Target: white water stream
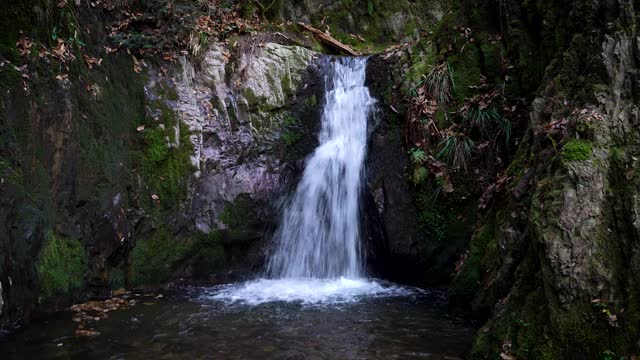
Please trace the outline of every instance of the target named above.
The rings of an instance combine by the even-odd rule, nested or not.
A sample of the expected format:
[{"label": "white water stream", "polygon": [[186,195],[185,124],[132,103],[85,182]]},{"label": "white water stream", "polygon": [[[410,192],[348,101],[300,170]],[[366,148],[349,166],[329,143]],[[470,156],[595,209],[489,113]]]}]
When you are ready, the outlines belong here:
[{"label": "white water stream", "polygon": [[328,303],[354,301],[364,296],[382,296],[406,294],[410,290],[392,286],[384,286],[377,282],[364,277],[360,239],[360,201],[367,144],[367,130],[368,118],[376,103],[365,84],[366,58],[336,58],[331,61],[326,77],[325,103],[318,147],[308,161],[301,180],[291,202],[285,210],[279,227],[274,236],[274,248],[269,258],[267,272],[268,278],[237,285],[223,286],[211,296],[215,299],[256,304],[272,301],[297,301],[305,303]]}]

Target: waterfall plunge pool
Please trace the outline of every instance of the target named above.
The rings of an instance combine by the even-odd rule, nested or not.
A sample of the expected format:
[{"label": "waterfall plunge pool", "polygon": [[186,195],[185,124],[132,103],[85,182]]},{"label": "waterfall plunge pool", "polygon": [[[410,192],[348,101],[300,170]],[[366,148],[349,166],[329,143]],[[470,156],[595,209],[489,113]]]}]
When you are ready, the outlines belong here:
[{"label": "waterfall plunge pool", "polygon": [[101,334],[93,337],[74,336],[76,323],[72,321],[73,314],[67,311],[8,336],[0,337],[0,351],[5,359],[216,359],[270,359],[295,360],[318,359],[452,359],[463,358],[472,341],[474,330],[466,321],[447,312],[445,293],[441,290],[422,290],[400,287],[377,280],[366,279],[312,280],[290,280],[256,280],[245,283],[204,288],[189,288],[173,292],[160,299],[154,299],[152,304],[141,302],[127,309],[110,312],[108,318],[86,324]]}]

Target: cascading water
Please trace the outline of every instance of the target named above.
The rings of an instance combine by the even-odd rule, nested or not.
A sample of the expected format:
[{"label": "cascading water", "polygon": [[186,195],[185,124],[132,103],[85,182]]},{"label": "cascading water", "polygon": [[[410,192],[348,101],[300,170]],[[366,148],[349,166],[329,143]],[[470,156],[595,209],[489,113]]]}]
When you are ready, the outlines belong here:
[{"label": "cascading water", "polygon": [[308,161],[301,180],[291,202],[285,210],[279,227],[274,236],[274,249],[268,262],[267,271],[268,278],[255,280],[239,285],[229,285],[217,288],[211,298],[257,304],[273,301],[298,301],[313,303],[352,301],[364,295],[406,295],[410,290],[393,286],[386,286],[363,277],[360,243],[359,203],[362,183],[363,165],[366,155],[368,118],[376,102],[365,85],[367,58],[335,58],[330,61],[326,79],[326,101],[324,109],[318,147]]},{"label": "cascading water", "polygon": [[365,84],[366,58],[340,58],[332,61],[326,81],[326,98],[318,147],[307,163],[303,176],[292,201],[285,211],[280,226],[274,237],[276,247],[268,263],[268,274],[274,278],[337,278],[341,277],[356,278],[361,276],[359,220],[359,202],[367,140],[367,120],[375,102]]}]

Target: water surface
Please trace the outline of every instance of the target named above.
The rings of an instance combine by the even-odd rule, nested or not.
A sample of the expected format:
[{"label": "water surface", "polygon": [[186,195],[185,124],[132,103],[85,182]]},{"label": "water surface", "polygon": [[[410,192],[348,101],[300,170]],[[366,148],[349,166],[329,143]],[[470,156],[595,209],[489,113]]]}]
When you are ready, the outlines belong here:
[{"label": "water surface", "polygon": [[74,325],[71,312],[63,312],[45,322],[34,324],[25,331],[0,338],[0,353],[3,359],[274,359],[302,360],[307,359],[461,359],[471,343],[473,331],[462,319],[449,315],[446,311],[444,294],[439,291],[415,291],[410,289],[389,291],[378,294],[327,296],[321,301],[302,300],[274,301],[250,304],[243,300],[233,300],[223,294],[241,289],[243,285],[185,290],[181,293],[168,296],[151,305],[144,305],[142,300],[132,308],[109,313],[109,318],[89,324],[101,335],[89,338],[74,336]]}]

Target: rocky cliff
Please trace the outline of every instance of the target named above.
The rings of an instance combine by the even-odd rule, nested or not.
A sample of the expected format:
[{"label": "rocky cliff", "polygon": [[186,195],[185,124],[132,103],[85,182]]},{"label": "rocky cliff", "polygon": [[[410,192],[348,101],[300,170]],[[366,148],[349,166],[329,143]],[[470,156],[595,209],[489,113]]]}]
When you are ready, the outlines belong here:
[{"label": "rocky cliff", "polygon": [[[204,9],[184,2],[169,7],[166,1],[90,3],[38,1],[17,1],[0,14],[0,115],[0,319],[3,325],[28,319],[35,309],[64,304],[123,286],[156,285],[183,279],[212,282],[235,280],[259,269],[282,200],[296,182],[306,155],[314,149],[324,86],[322,53],[330,50],[286,21],[306,21],[362,52],[382,52],[369,60],[367,83],[380,102],[370,139],[363,213],[367,255],[374,273],[399,281],[432,285],[449,285],[450,305],[464,310],[480,324],[470,358],[539,359],[633,358],[640,346],[638,195],[638,105],[640,100],[639,1],[517,1],[332,1],[328,0],[274,1],[268,8],[259,1],[237,1]],[[117,12],[115,5],[130,6]]]},{"label": "rocky cliff", "polygon": [[[242,277],[259,269],[264,253],[264,242],[274,225],[279,202],[295,181],[305,156],[314,148],[325,81],[321,74],[322,62],[317,53],[295,45],[293,40],[284,34],[249,36],[230,43],[211,43],[200,54],[178,57],[168,61],[139,55],[111,54],[110,43],[104,43],[104,29],[115,21],[109,9],[95,9],[85,4],[52,4],[44,1],[36,4],[20,3],[3,12],[2,23],[10,30],[3,39],[2,68],[2,127],[0,246],[1,317],[3,325],[28,319],[36,308],[66,304],[90,296],[100,296],[122,286],[158,285],[181,278],[213,282]],[[75,28],[82,29],[83,38],[63,38]],[[34,21],[42,22],[39,32],[24,34]],[[51,32],[61,37],[51,40]]]},{"label": "rocky cliff", "polygon": [[[638,110],[638,4],[630,1],[608,2],[593,1],[564,4],[531,4],[507,2],[504,8],[510,22],[504,25],[507,49],[511,48],[519,67],[517,76],[522,80],[533,79],[535,68],[544,69],[529,106],[528,124],[512,161],[493,187],[489,187],[481,199],[480,217],[468,252],[460,259],[451,289],[452,300],[469,303],[476,316],[487,313],[489,320],[478,333],[471,358],[561,358],[565,359],[630,357],[639,351],[639,332],[637,255],[640,242],[633,224],[637,223],[634,201],[636,190],[634,170],[635,126]],[[540,25],[536,49],[536,40],[522,41],[531,36],[535,24]],[[531,61],[542,61],[538,68],[530,65]],[[559,12],[566,12],[567,18],[556,17]],[[483,202],[492,197],[491,206]],[[496,193],[496,186],[505,189]]]},{"label": "rocky cliff", "polygon": [[408,281],[450,283],[450,304],[467,309],[481,324],[470,358],[627,358],[639,352],[637,258],[639,239],[635,229],[635,161],[638,77],[637,2],[506,2],[478,4],[466,2],[444,4],[445,14],[429,33],[413,44],[372,59],[375,74],[369,82],[386,107],[382,122],[372,139],[369,180],[385,239],[377,254],[385,254],[386,275]]}]

